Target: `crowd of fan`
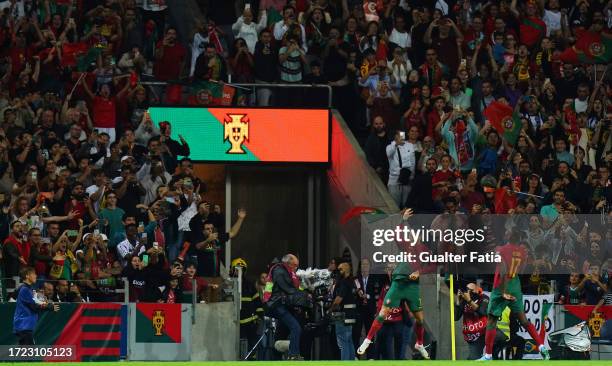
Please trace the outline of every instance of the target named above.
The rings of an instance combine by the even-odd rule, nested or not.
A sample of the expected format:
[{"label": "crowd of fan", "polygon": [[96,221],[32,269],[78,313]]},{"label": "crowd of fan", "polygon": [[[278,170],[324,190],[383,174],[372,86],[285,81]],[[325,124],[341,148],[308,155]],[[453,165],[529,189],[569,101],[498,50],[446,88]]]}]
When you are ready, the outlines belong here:
[{"label": "crowd of fan", "polygon": [[20,270],[27,266],[35,267],[44,295],[57,301],[110,301],[123,300],[114,290],[124,286],[118,278],[128,278],[130,301],[191,302],[182,293],[195,293],[198,301],[217,296],[209,292],[219,286],[205,282],[204,277],[219,278],[222,245],[238,232],[247,211],[239,210],[236,223],[226,234],[220,206],[202,199],[207,187],[194,173],[188,145],[183,138],[172,139],[170,122],[154,123],[146,110],[151,103],[158,103],[160,98],[142,82],[148,74],[158,81],[178,79],[184,65],[185,47],[178,43],[176,30],[167,25],[168,7],[163,1],[12,1],[0,1],[1,80],[0,85],[0,239],[0,296],[5,302],[13,295],[9,290],[14,287]]},{"label": "crowd of fan", "polygon": [[[149,106],[169,100],[170,90],[146,85],[146,79],[167,82],[182,81],[237,82],[330,84],[334,91],[334,103],[359,139],[368,126],[372,130],[363,145],[368,159],[400,207],[409,206],[419,212],[514,213],[542,214],[532,217],[534,230],[548,230],[558,216],[568,212],[608,214],[611,197],[610,178],[611,145],[610,84],[605,65],[566,62],[560,56],[587,35],[602,34],[599,45],[604,48],[611,22],[609,1],[514,1],[282,0],[199,2],[203,15],[187,41],[168,23],[168,2],[145,0],[66,1],[0,0],[1,85],[0,92],[1,223],[3,278],[17,275],[20,266],[34,265],[42,277],[67,280],[80,279],[90,287],[105,288],[122,272],[169,285],[170,269],[175,260],[195,257],[198,276],[217,276],[220,244],[237,233],[245,213],[241,210],[237,224],[226,234],[219,208],[201,200],[206,187],[193,173],[191,161],[177,156],[189,156],[189,145],[171,138],[171,123],[154,124],[146,111]],[[278,91],[258,87],[256,93],[237,95],[235,102],[251,105],[318,105],[321,96],[309,90]],[[484,118],[483,111],[495,100],[510,105],[519,113],[523,128],[516,141],[510,141]],[[597,263],[601,269],[610,250],[611,232],[604,225],[583,235],[594,235],[582,257],[572,260],[578,273]],[[160,276],[131,272],[152,270],[162,268]],[[215,99],[195,97],[194,104],[209,104]],[[141,295],[157,300],[162,294]],[[141,259],[149,262],[142,270]]]}]

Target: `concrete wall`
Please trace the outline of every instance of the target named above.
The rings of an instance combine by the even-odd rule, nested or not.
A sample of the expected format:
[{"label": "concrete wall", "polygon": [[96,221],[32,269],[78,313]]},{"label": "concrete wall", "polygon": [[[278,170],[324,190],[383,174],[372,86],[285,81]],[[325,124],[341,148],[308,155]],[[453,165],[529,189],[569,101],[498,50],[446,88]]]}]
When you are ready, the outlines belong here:
[{"label": "concrete wall", "polygon": [[195,323],[192,328],[191,345],[191,361],[234,361],[238,359],[236,344],[236,340],[239,335],[239,327],[237,323],[237,319],[236,308],[233,302],[221,302],[223,303],[196,304],[195,311]]}]

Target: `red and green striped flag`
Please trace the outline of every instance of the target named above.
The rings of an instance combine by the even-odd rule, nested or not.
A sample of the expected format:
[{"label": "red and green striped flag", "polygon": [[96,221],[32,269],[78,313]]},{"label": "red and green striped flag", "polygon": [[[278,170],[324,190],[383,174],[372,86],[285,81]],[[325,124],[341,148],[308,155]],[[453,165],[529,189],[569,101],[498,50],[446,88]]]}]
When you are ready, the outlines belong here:
[{"label": "red and green striped flag", "polygon": [[[117,361],[127,354],[127,306],[115,303],[61,303],[59,312],[42,312],[34,333],[37,345],[73,346],[74,361]],[[0,323],[11,326],[16,303],[5,303],[0,305]],[[18,344],[12,329],[4,329],[7,331],[0,332],[0,344]],[[52,357],[45,357],[45,361],[59,361]]]},{"label": "red and green striped flag", "polygon": [[485,117],[495,129],[506,141],[512,145],[515,144],[522,128],[522,123],[520,117],[517,113],[514,113],[512,107],[506,104],[500,102],[494,101],[485,109],[483,113]]}]

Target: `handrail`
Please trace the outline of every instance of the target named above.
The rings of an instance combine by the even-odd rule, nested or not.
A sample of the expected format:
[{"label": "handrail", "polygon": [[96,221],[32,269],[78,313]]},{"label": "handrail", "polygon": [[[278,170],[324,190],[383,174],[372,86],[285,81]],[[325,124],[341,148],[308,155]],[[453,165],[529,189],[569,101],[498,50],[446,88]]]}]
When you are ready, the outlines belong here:
[{"label": "handrail", "polygon": [[[327,89],[328,93],[328,103],[327,107],[331,109],[333,102],[333,89],[331,85],[323,84],[306,84],[298,83],[294,84],[288,83],[230,83],[222,82],[225,84],[233,87],[244,88],[305,88],[309,87],[314,88],[323,88]],[[163,81],[141,81],[140,85],[159,86],[166,86],[170,83]]]},{"label": "handrail", "polygon": [[320,88],[326,88],[328,91],[328,108],[332,108],[333,94],[333,90],[331,86],[326,84],[305,84],[297,83],[299,84],[283,83],[238,83],[234,84],[227,84],[232,85],[246,87],[252,87],[275,88],[273,87],[280,88],[303,88],[307,87]]}]

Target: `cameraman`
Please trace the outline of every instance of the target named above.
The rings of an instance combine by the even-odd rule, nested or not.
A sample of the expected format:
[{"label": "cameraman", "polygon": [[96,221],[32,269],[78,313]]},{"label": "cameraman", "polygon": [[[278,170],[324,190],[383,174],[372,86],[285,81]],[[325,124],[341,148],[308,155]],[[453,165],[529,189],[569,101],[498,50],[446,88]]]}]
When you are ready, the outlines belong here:
[{"label": "cameraman", "polygon": [[356,288],[352,276],[351,267],[349,263],[342,263],[338,265],[339,274],[334,291],[334,299],[329,311],[335,321],[335,330],[337,343],[341,353],[341,360],[355,360],[355,349],[352,338],[352,330],[353,326],[356,322]]},{"label": "cameraman", "polygon": [[282,257],[281,263],[275,265],[271,270],[271,274],[273,285],[271,296],[267,303],[266,303],[269,315],[277,319],[289,329],[289,343],[288,360],[294,361],[303,360],[303,358],[300,354],[300,338],[302,330],[300,324],[296,318],[289,309],[296,304],[298,299],[307,295],[299,289],[300,281],[296,274],[297,269],[299,265],[299,259],[290,253]]}]

